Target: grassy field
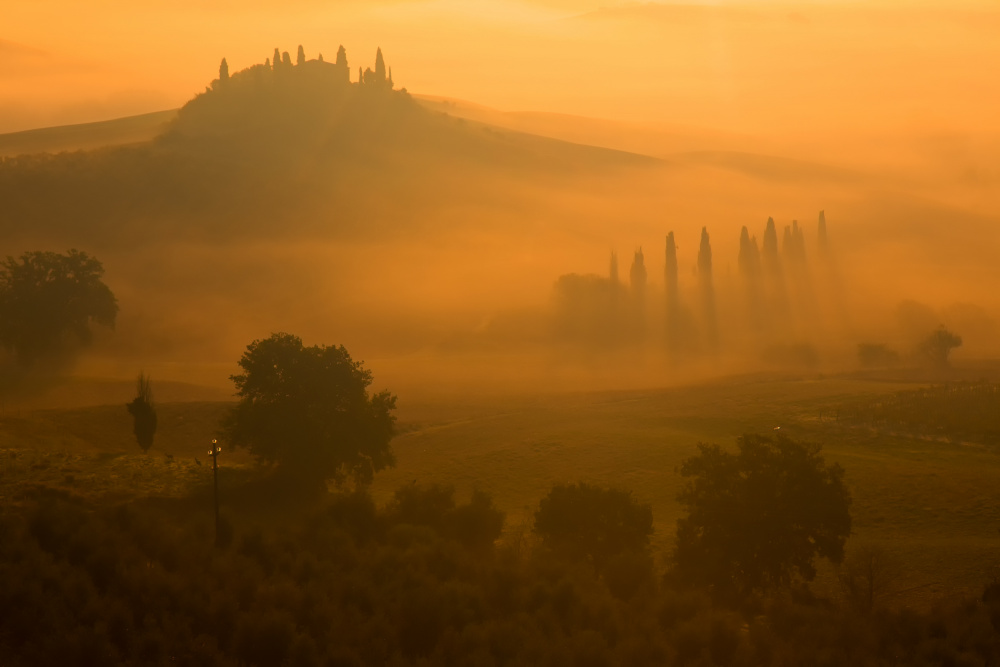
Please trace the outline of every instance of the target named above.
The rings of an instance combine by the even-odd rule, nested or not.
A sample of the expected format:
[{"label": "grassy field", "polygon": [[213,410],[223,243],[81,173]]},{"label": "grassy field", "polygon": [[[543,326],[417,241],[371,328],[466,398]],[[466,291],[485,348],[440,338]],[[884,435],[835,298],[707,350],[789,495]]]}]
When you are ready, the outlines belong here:
[{"label": "grassy field", "polygon": [[[923,606],[940,598],[977,593],[1000,561],[1000,493],[995,482],[1000,469],[998,452],[964,443],[888,435],[840,425],[835,420],[836,406],[859,396],[891,392],[906,387],[898,382],[850,377],[784,378],[764,375],[690,387],[647,391],[440,399],[399,398],[400,435],[393,441],[399,465],[377,478],[373,491],[379,503],[388,500],[396,487],[413,482],[454,484],[461,499],[477,487],[488,491],[508,514],[508,528],[528,523],[538,501],[556,481],[588,481],[630,489],[637,498],[654,506],[654,548],[663,558],[669,553],[680,509],[674,499],[682,480],[676,469],[703,441],[732,446],[738,434],[779,430],[823,445],[826,459],[843,465],[853,497],[854,534],[849,544],[878,543],[900,560],[902,576],[896,603]],[[178,495],[211,479],[205,450],[229,404],[224,402],[178,402],[159,405],[160,427],[153,450],[143,455],[133,441],[130,419],[122,405],[9,413],[0,420],[0,495],[5,506],[17,502],[26,489],[41,485],[112,500],[135,494]],[[224,472],[231,475],[253,464],[245,452],[224,452]],[[824,571],[817,585],[829,590],[835,580],[831,570]]]}]

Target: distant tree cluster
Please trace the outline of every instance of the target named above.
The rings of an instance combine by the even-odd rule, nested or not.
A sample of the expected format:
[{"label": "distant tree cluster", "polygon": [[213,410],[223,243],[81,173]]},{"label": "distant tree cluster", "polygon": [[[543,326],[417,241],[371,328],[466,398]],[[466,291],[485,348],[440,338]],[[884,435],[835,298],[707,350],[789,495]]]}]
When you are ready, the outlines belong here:
[{"label": "distant tree cluster", "polygon": [[[796,220],[784,227],[781,244],[774,218],[768,218],[761,246],[745,225],[741,230],[738,255],[740,312],[720,312],[715,273],[716,267],[709,230],[702,227],[694,270],[694,284],[683,290],[674,231],[666,235],[661,303],[651,303],[646,260],[641,248],[635,254],[627,286],[619,284],[616,255],[613,251],[611,276],[566,274],[554,284],[556,337],[602,347],[646,345],[652,341],[674,358],[714,354],[720,345],[720,319],[738,323],[742,338],[757,344],[763,360],[780,365],[815,365],[816,349],[798,339],[816,323],[815,311],[820,294],[814,289],[804,231]],[[824,212],[820,212],[816,255],[821,268],[829,269],[833,263]],[[797,354],[798,348],[809,347],[810,355]]]}]

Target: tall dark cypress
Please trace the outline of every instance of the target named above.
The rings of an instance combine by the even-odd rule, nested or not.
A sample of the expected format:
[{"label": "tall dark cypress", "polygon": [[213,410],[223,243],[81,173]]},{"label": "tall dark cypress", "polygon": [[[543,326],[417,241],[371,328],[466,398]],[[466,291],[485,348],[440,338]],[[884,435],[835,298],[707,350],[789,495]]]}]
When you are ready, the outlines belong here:
[{"label": "tall dark cypress", "polygon": [[825,256],[829,254],[829,244],[827,234],[827,229],[825,215],[825,211],[821,210],[819,213],[818,228],[817,235],[818,247],[820,254]]},{"label": "tall dark cypress", "polygon": [[718,332],[714,296],[714,289],[712,277],[712,253],[709,236],[707,229],[703,226],[697,264],[699,284],[701,293],[703,313],[706,331],[706,340],[710,350],[714,350],[718,343]]},{"label": "tall dark cypress", "polygon": [[377,50],[375,66],[375,74],[376,82],[380,84],[387,81],[387,74],[386,67],[381,49],[379,47]]}]

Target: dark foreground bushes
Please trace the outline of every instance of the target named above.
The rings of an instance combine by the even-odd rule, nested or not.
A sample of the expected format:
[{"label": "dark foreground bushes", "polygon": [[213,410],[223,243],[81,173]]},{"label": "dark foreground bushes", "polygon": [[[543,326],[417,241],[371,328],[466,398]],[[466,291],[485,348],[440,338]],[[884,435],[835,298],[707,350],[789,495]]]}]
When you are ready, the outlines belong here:
[{"label": "dark foreground bushes", "polygon": [[804,595],[780,596],[759,603],[751,614],[717,608],[702,591],[669,589],[649,573],[649,560],[636,551],[622,551],[597,568],[591,562],[538,548],[529,557],[495,543],[504,518],[484,493],[460,504],[448,488],[411,486],[400,490],[387,506],[379,510],[365,493],[342,495],[294,520],[254,527],[235,516],[232,546],[215,550],[210,517],[185,505],[141,504],[103,509],[66,498],[49,498],[19,513],[10,511],[0,521],[0,659],[3,665],[236,665],[258,666],[366,665],[781,665],[828,664],[987,665],[1000,660],[1000,593],[928,613],[875,611],[865,616]]}]

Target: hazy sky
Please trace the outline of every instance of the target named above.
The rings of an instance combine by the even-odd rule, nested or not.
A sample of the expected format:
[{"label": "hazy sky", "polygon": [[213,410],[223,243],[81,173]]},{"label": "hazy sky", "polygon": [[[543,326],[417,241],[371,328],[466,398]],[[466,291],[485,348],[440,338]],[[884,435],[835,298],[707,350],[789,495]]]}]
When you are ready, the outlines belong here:
[{"label": "hazy sky", "polygon": [[1000,124],[1000,10],[993,2],[883,3],[812,2],[780,5],[751,2],[707,2],[699,4],[624,3],[568,0],[398,0],[378,3],[355,0],[214,0],[152,0],[148,2],[37,0],[5,3],[0,31],[0,131],[100,119],[179,106],[211,81],[224,55],[234,71],[268,58],[276,45],[293,53],[301,43],[310,58],[321,52],[331,58],[343,43],[352,67],[373,65],[375,47],[382,46],[397,83],[415,92],[462,98],[506,110],[537,110],[758,132],[923,127],[994,132]]}]

